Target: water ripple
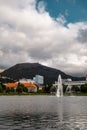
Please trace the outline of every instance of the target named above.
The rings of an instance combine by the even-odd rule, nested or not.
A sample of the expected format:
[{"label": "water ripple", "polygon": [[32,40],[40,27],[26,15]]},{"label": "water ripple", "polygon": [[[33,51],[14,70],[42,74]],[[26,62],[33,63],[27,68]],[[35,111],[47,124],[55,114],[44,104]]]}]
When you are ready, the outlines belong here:
[{"label": "water ripple", "polygon": [[67,98],[65,97],[61,100],[55,97],[50,97],[40,96],[42,97],[32,96],[20,97],[16,96],[18,97],[0,97],[0,130],[86,130],[87,128],[87,98],[85,97],[71,98]]}]

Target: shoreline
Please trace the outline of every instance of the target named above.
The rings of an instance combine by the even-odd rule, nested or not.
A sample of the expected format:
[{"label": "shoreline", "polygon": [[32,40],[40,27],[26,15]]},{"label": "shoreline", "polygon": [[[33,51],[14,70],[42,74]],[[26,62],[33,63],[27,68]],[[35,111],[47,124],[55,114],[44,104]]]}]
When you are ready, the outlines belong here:
[{"label": "shoreline", "polygon": [[[6,93],[8,94],[4,93],[0,93],[0,96],[57,96],[55,94],[43,93],[30,93],[28,94],[24,93],[16,94],[18,93],[13,94],[15,93]],[[87,96],[87,93],[77,93],[73,94],[66,94],[62,95],[66,97],[67,96]]]}]

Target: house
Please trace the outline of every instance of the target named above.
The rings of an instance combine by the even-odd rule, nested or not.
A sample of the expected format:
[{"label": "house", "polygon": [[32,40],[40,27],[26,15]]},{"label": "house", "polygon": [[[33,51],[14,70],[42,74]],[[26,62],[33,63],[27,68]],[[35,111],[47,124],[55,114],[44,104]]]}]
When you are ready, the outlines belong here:
[{"label": "house", "polygon": [[34,83],[30,82],[31,83],[27,82],[29,83],[26,82],[24,82],[20,84],[23,84],[23,86],[28,88],[28,92],[37,92],[37,87]]},{"label": "house", "polygon": [[23,78],[18,81],[21,83],[26,83],[24,82],[31,83],[29,82],[34,83],[35,83],[35,81],[31,79],[27,79]]},{"label": "house", "polygon": [[18,83],[8,83],[4,85],[8,88],[14,88],[16,90]]},{"label": "house", "polygon": [[[28,92],[37,92],[37,85],[31,82],[20,82],[20,85],[21,83],[24,87],[28,88]],[[4,85],[8,88],[14,88],[16,91],[18,84],[18,82],[14,83],[8,83]]]}]

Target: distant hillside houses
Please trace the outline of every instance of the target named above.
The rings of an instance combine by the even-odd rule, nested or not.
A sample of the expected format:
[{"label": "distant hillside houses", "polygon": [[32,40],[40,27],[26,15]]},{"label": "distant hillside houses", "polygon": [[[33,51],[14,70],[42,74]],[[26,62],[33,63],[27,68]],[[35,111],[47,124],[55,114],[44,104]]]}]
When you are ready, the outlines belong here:
[{"label": "distant hillside houses", "polygon": [[34,80],[30,79],[22,78],[24,79],[20,79],[19,82],[22,83],[26,83],[24,82],[30,83],[31,82],[32,83],[36,83]]}]

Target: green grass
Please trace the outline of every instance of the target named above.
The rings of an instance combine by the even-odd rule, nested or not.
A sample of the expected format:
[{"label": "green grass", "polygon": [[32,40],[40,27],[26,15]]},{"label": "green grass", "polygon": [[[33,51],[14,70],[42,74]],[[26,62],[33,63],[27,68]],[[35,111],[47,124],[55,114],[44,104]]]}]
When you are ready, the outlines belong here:
[{"label": "green grass", "polygon": [[74,94],[70,93],[72,94],[64,94],[64,96],[87,96],[87,93],[72,93]]},{"label": "green grass", "polygon": [[[43,95],[41,96],[45,95],[49,95],[48,96],[52,95],[55,96],[55,94],[46,93],[42,92],[44,93],[40,92],[36,92],[38,93],[0,93],[0,96],[5,96],[3,95],[8,96],[17,96],[15,95],[20,96],[25,96],[32,95],[30,96],[35,95],[39,96],[37,95]],[[64,96],[87,96],[87,93],[76,93],[70,94],[66,93],[68,94],[64,94]]]},{"label": "green grass", "polygon": [[33,95],[53,95],[55,94],[45,93],[0,93],[0,96],[5,96],[3,95],[8,96],[15,96],[16,95],[21,96],[24,95],[22,96]]}]

